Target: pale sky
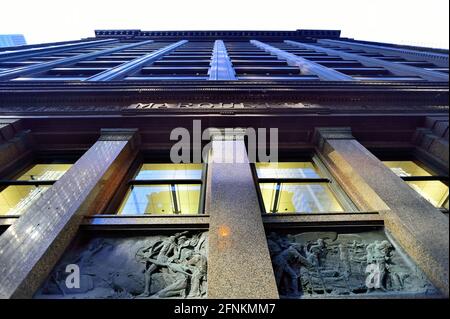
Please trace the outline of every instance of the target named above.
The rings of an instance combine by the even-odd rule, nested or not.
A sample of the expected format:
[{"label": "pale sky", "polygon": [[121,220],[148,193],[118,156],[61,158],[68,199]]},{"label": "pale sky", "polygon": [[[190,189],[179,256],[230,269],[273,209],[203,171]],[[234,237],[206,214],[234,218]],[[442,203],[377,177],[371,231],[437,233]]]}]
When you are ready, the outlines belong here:
[{"label": "pale sky", "polygon": [[317,29],[342,29],[342,36],[365,40],[444,48],[449,48],[449,0],[271,0],[158,0],[128,0],[124,1],[104,0],[78,0],[74,1],[54,0],[0,0],[0,34],[20,33],[25,35],[28,44],[79,39],[85,37],[94,36],[94,29],[139,29],[147,31],[158,30],[274,30]]}]

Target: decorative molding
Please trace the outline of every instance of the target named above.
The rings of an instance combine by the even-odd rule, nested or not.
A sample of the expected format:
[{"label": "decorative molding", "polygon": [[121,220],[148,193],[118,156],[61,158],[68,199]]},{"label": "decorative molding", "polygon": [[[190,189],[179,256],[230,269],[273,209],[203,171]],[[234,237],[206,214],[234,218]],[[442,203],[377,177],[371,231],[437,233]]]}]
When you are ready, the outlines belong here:
[{"label": "decorative molding", "polygon": [[178,38],[189,39],[196,39],[209,40],[222,39],[226,40],[235,39],[239,39],[239,40],[252,38],[271,39],[280,39],[284,38],[295,39],[321,38],[336,39],[340,37],[341,30],[327,30],[303,29],[278,31],[270,30],[208,30],[202,31],[198,30],[190,31],[142,31],[138,29],[125,30],[115,29],[109,30],[95,30],[96,38],[101,38],[148,39],[174,39]]},{"label": "decorative molding", "polygon": [[66,105],[107,105],[112,108],[119,104],[135,103],[147,101],[155,102],[182,101],[214,102],[219,101],[227,102],[231,101],[274,102],[274,101],[329,102],[343,104],[363,104],[368,103],[380,105],[384,103],[406,104],[427,106],[428,105],[449,105],[448,82],[432,82],[422,81],[418,82],[382,83],[355,81],[342,81],[338,82],[320,81],[231,81],[225,84],[221,81],[202,81],[138,81],[83,82],[73,83],[39,83],[14,81],[8,82],[0,82],[0,112],[9,105],[44,106],[57,106],[62,108]]},{"label": "decorative molding", "polygon": [[385,114],[414,113],[445,114],[449,109],[448,105],[408,105],[406,101],[393,101],[382,104],[369,104],[362,101],[350,103],[345,101],[335,102],[326,100],[322,103],[314,103],[291,101],[293,102],[249,102],[245,101],[239,102],[195,102],[190,99],[191,102],[151,102],[127,104],[124,100],[122,105],[114,105],[104,102],[100,105],[77,105],[76,102],[67,101],[62,104],[49,101],[48,105],[42,106],[18,105],[0,106],[0,115],[28,116],[43,115],[49,116],[86,115],[107,115],[118,114],[124,116],[143,114],[164,114],[168,116],[173,116],[177,114],[219,114],[223,115],[246,114],[281,114],[292,113],[319,114],[323,115],[330,114],[365,114],[370,115],[381,112]]}]

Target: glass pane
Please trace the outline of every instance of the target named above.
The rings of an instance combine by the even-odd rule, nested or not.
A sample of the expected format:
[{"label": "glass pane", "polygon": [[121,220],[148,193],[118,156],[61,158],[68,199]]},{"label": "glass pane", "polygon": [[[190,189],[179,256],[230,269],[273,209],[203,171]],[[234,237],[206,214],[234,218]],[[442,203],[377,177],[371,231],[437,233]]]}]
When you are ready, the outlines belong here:
[{"label": "glass pane", "polygon": [[74,164],[35,164],[32,168],[28,170],[17,178],[19,180],[57,180]]},{"label": "glass pane", "polygon": [[407,183],[415,190],[436,207],[443,207],[449,195],[449,191],[448,186],[443,183],[439,181],[408,181]]},{"label": "glass pane", "polygon": [[388,167],[397,175],[401,177],[414,176],[431,176],[430,172],[429,172],[422,166],[418,163],[413,161],[383,161],[384,164]]},{"label": "glass pane", "polygon": [[[330,189],[328,184],[324,183],[305,184],[295,183],[284,183],[280,185],[279,197],[276,212],[281,213],[306,212],[306,213],[323,212],[341,212],[343,209]],[[265,208],[267,213],[270,213],[276,200],[277,192],[277,183],[261,183],[260,186]]]},{"label": "glass pane", "polygon": [[158,214],[198,214],[201,185],[182,185],[178,184],[173,186],[169,185],[135,185],[129,190],[119,210],[118,214],[127,215]]},{"label": "glass pane", "polygon": [[135,179],[140,180],[162,180],[185,179],[201,179],[202,173],[202,164],[143,164]]},{"label": "glass pane", "polygon": [[309,161],[307,162],[278,162],[256,163],[257,174],[259,178],[319,178],[323,177],[314,163]]},{"label": "glass pane", "polygon": [[51,186],[35,186],[31,185],[29,186],[9,186],[3,189],[0,193],[0,215],[20,215],[47,190]]}]

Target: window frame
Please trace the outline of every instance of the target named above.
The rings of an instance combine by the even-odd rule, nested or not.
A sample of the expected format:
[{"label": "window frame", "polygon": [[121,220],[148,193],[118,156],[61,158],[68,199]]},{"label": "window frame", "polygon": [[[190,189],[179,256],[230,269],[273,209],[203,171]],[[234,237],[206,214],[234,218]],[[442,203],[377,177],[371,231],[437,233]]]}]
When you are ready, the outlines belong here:
[{"label": "window frame", "polygon": [[[155,217],[169,217],[173,216],[180,217],[189,217],[201,215],[205,215],[205,197],[207,174],[207,162],[197,163],[202,165],[201,173],[201,177],[197,179],[135,179],[144,164],[177,164],[162,160],[156,161],[139,158],[131,168],[124,181],[119,188],[107,209],[107,212],[96,214],[95,215],[104,215],[120,217]],[[127,194],[135,185],[146,186],[150,186],[154,185],[174,187],[176,185],[200,185],[200,192],[198,209],[197,213],[181,214],[183,213],[159,214],[127,214],[125,215],[119,214],[119,210],[124,201]],[[172,203],[175,208],[178,204],[176,192],[172,191]]]},{"label": "window frame", "polygon": [[[22,165],[11,173],[0,179],[0,192],[1,192],[10,186],[33,186],[37,187],[42,186],[51,186],[59,180],[18,180],[24,173],[31,169],[36,165],[55,164],[70,164],[74,165],[75,161],[70,159],[42,159],[38,157]],[[16,218],[21,216],[21,214],[8,214],[4,215],[0,215],[1,218],[7,218],[12,217]]]},{"label": "window frame", "polygon": [[[259,178],[257,172],[256,163],[251,164],[252,173],[257,191],[257,195],[262,214],[265,215],[323,215],[353,213],[358,213],[357,207],[345,193],[338,183],[334,179],[327,169],[325,165],[315,153],[311,154],[312,155],[297,156],[293,158],[291,157],[277,161],[280,162],[298,162],[307,161],[316,166],[323,177],[317,178]],[[326,183],[330,191],[335,197],[338,202],[341,206],[343,210],[342,212],[329,212],[325,211],[315,212],[289,212],[283,213],[275,212],[273,208],[277,206],[276,200],[271,210],[267,211],[264,202],[260,185],[262,183],[272,183],[277,184],[277,192],[279,192],[279,186],[284,183],[313,184]]]},{"label": "window frame", "polygon": [[[386,168],[391,169],[383,163],[385,162],[392,161],[409,161],[413,162],[421,168],[429,173],[430,175],[405,176],[401,176],[396,174],[391,170],[394,174],[400,178],[408,184],[407,182],[424,181],[437,181],[441,182],[447,186],[448,189],[449,185],[449,175],[444,175],[442,171],[438,168],[424,160],[413,155],[410,155],[394,157],[390,156],[384,157],[382,155],[378,157],[383,164]],[[444,200],[443,205],[439,207],[434,205],[418,192],[416,191],[421,197],[425,199],[436,208],[444,213],[448,214],[449,210],[444,207],[447,202],[448,205],[450,195],[447,195],[447,198]],[[410,185],[407,186],[411,187]]]}]

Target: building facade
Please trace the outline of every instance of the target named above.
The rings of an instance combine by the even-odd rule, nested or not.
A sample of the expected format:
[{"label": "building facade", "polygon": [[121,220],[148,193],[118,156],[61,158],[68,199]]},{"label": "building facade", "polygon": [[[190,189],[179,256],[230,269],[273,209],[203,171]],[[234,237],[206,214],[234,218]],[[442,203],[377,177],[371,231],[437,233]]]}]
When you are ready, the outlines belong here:
[{"label": "building facade", "polygon": [[449,239],[448,146],[448,51],[342,38],[339,30],[251,31],[178,31],[96,30],[95,37],[73,41],[28,46],[0,52],[0,298],[255,298],[448,298]]},{"label": "building facade", "polygon": [[8,34],[6,35],[0,35],[0,47],[10,47],[17,46],[26,45],[26,41],[24,36],[20,34]]}]

